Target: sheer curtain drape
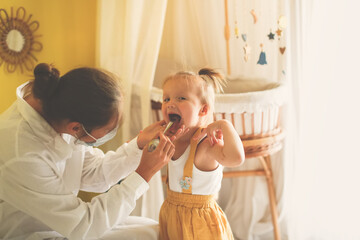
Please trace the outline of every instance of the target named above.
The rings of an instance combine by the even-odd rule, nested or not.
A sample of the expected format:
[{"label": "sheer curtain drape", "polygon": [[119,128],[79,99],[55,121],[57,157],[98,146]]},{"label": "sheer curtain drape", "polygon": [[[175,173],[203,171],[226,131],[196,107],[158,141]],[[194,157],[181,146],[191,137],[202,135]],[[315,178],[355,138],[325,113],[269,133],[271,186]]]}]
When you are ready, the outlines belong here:
[{"label": "sheer curtain drape", "polygon": [[[124,93],[124,121],[117,137],[104,146],[104,150],[113,150],[121,143],[127,141],[136,136],[140,129],[149,124],[150,98],[150,91],[153,81],[155,70],[163,29],[167,0],[154,0],[150,1],[144,0],[98,0],[98,24],[98,66],[117,74],[120,78],[123,85]],[[161,180],[159,174],[150,181],[150,189],[138,202],[133,214],[157,219],[158,211],[164,198],[158,193],[162,191]]]},{"label": "sheer curtain drape", "polygon": [[311,1],[298,1],[294,0],[290,3],[294,26],[298,29],[292,33],[292,50],[293,87],[298,94],[294,96],[296,117],[299,123],[298,140],[295,151],[296,156],[293,168],[294,172],[290,212],[293,240],[351,240],[360,239],[360,231],[358,227],[360,212],[360,191],[357,185],[360,181],[358,148],[360,129],[359,125],[360,115],[357,105],[360,101],[358,63],[360,35],[358,29],[359,16],[358,11],[360,4],[355,1],[327,1],[323,0]]},{"label": "sheer curtain drape", "polygon": [[131,129],[135,120],[136,130],[140,130],[142,125],[146,125],[150,122],[147,117],[134,119],[130,119],[131,97],[133,93],[141,96],[141,110],[146,117],[149,113],[149,89],[152,85],[161,39],[167,1],[163,0],[146,1],[144,0],[125,0],[121,1],[111,0],[98,0],[99,17],[98,46],[98,65],[118,75],[121,79],[125,95],[124,117],[124,124],[121,129],[122,133],[121,141],[126,141],[133,137],[136,131]]},{"label": "sheer curtain drape", "polygon": [[184,69],[195,71],[202,67],[209,66],[222,70],[226,68],[226,48],[224,36],[224,1],[211,1],[197,0],[198,1],[185,0],[181,1],[175,0],[168,2],[164,29],[155,78],[154,86],[161,88],[161,84],[167,74]]}]

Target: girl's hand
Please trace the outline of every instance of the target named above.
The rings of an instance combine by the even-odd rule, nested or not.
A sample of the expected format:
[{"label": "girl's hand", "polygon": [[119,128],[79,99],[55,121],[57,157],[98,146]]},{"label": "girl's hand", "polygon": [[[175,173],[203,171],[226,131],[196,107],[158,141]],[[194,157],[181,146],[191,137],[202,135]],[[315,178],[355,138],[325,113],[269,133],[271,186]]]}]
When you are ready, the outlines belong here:
[{"label": "girl's hand", "polygon": [[136,171],[140,176],[144,178],[145,181],[149,182],[153,175],[169,162],[173,155],[175,151],[175,147],[171,140],[160,131],[160,140],[159,144],[153,152],[147,152],[148,145],[145,146],[142,156],[141,161]]},{"label": "girl's hand", "polygon": [[202,138],[207,135],[210,146],[211,147],[207,153],[207,154],[212,155],[215,160],[224,166],[231,167],[238,166],[245,160],[245,155],[243,145],[239,136],[237,132],[232,123],[227,120],[223,119],[212,123],[199,134],[192,139],[197,140]]},{"label": "girl's hand", "polygon": [[208,125],[206,128],[202,129],[201,133],[200,133],[196,136],[194,136],[193,140],[198,140],[203,138],[203,137],[207,136],[209,141],[211,145],[212,146],[221,142],[222,142],[223,138],[222,127],[222,121],[219,120]]}]

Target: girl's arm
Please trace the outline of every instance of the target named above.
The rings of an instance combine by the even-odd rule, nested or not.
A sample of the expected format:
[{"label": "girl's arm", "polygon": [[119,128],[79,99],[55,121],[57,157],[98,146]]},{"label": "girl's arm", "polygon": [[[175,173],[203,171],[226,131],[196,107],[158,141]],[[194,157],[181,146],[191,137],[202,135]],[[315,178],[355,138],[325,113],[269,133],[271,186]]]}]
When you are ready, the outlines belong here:
[{"label": "girl's arm", "polygon": [[208,150],[208,155],[212,157],[222,165],[224,166],[231,167],[239,166],[245,159],[245,155],[243,145],[239,136],[232,124],[228,121],[223,119],[224,120],[219,120],[212,123],[197,136],[196,135],[195,139],[200,139],[204,136],[207,135],[210,146]]}]

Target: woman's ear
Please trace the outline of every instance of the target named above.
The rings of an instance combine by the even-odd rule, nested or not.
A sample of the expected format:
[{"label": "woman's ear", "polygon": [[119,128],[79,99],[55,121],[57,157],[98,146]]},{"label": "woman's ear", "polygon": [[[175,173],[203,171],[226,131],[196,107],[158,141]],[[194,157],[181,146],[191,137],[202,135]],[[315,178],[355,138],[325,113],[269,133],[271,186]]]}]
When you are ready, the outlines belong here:
[{"label": "woman's ear", "polygon": [[209,110],[209,105],[207,104],[203,104],[203,105],[200,110],[199,115],[200,116],[206,116]]},{"label": "woman's ear", "polygon": [[75,136],[75,135],[79,135],[79,133],[81,130],[81,124],[78,122],[68,122],[66,125],[65,129],[68,134]]}]

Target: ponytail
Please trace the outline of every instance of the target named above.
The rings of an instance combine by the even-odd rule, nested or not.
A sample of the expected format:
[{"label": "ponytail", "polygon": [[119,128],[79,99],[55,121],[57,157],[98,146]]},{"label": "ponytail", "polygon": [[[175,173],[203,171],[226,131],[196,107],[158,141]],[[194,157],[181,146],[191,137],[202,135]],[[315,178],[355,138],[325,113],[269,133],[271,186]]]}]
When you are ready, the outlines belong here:
[{"label": "ponytail", "polygon": [[223,87],[225,87],[227,82],[226,81],[222,75],[214,70],[209,68],[204,68],[199,70],[198,74],[207,84],[211,84],[213,86],[215,93],[218,93],[223,92]]}]

